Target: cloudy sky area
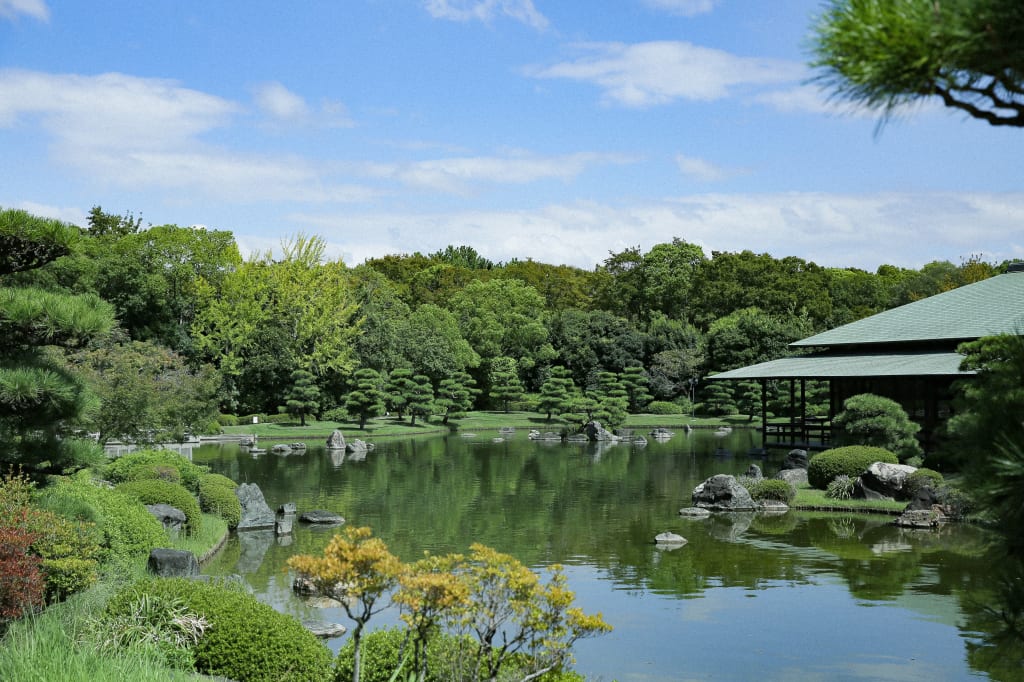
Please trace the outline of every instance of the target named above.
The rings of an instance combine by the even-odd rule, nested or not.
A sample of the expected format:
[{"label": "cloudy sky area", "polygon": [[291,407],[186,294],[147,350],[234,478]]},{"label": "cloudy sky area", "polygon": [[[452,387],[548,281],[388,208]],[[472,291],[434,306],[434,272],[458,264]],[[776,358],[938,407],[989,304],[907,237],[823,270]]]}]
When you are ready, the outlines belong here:
[{"label": "cloudy sky area", "polygon": [[935,105],[924,105],[878,130],[876,117],[832,105],[808,80],[806,43],[819,0],[620,0],[588,4],[572,0],[368,0],[275,2],[0,0],[0,204],[83,224],[92,205],[120,214],[130,211],[152,224],[204,225],[233,232],[245,253],[276,248],[282,239],[300,232],[325,238],[331,255],[354,265],[370,257],[468,244],[496,262],[520,257],[592,268],[611,252],[680,238],[720,252],[750,250],[872,270],[884,263],[916,268],[934,260],[1024,258],[1024,131],[992,128]]}]

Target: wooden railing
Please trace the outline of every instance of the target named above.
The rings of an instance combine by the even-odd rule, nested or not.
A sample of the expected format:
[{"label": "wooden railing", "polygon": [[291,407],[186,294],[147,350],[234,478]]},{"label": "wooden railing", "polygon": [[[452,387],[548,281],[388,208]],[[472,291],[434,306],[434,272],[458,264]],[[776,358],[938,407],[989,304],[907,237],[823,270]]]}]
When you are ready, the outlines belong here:
[{"label": "wooden railing", "polygon": [[821,418],[808,418],[803,420],[769,421],[765,426],[765,440],[766,446],[801,448],[811,450],[821,450],[831,447],[832,435],[832,426],[829,420]]}]

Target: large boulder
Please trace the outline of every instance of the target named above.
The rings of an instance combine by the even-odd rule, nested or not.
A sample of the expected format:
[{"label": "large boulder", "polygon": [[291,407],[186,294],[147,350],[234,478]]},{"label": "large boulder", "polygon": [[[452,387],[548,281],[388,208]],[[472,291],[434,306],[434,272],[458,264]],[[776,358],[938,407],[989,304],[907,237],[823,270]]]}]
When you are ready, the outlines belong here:
[{"label": "large boulder", "polygon": [[146,505],[146,509],[156,518],[160,521],[164,528],[172,537],[176,537],[184,529],[187,519],[185,513],[179,509],[167,504],[154,504],[152,505]]},{"label": "large boulder", "polygon": [[241,506],[241,517],[236,530],[241,531],[271,529],[275,527],[276,517],[275,513],[267,504],[261,490],[256,483],[243,483],[237,487],[235,492]]},{"label": "large boulder", "polygon": [[893,464],[882,462],[875,462],[859,477],[856,489],[867,499],[907,500],[911,497],[906,485],[908,477],[916,471],[915,467],[907,465]]},{"label": "large boulder", "polygon": [[346,444],[346,448],[347,452],[357,455],[361,455],[365,456],[368,451],[373,449],[373,445],[359,439],[354,439]]},{"label": "large boulder", "polygon": [[587,423],[584,427],[584,431],[589,441],[615,441],[619,438],[601,426],[601,423],[595,420]]},{"label": "large boulder", "polygon": [[784,469],[778,472],[774,478],[785,481],[795,488],[808,483],[808,473],[806,468],[793,468],[791,469]]},{"label": "large boulder", "polygon": [[793,469],[808,469],[809,459],[807,451],[802,449],[793,449],[788,454],[782,466],[782,470]]},{"label": "large boulder", "polygon": [[344,450],[346,446],[345,438],[340,430],[334,430],[327,440],[326,445],[329,450]]},{"label": "large boulder", "polygon": [[194,577],[199,575],[199,569],[198,560],[192,552],[165,548],[153,548],[150,553],[147,567],[149,572],[161,577]]},{"label": "large boulder", "polygon": [[741,511],[754,511],[758,509],[758,505],[751,497],[746,488],[739,484],[732,475],[718,474],[707,479],[694,489],[692,496],[694,506],[714,511],[732,512]]}]

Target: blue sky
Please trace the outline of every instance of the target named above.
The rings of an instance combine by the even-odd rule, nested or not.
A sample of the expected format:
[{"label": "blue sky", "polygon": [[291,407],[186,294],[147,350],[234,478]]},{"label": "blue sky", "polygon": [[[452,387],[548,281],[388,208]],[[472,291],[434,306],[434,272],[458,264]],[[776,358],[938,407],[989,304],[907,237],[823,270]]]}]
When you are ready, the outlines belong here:
[{"label": "blue sky", "polygon": [[232,231],[246,254],[272,249],[298,232],[323,237],[331,254],[354,266],[369,257],[469,244],[494,261],[522,258],[593,268],[611,252],[680,238],[711,250],[762,252],[872,270],[884,263],[917,268],[932,260],[1024,258],[1024,131],[994,128],[928,102],[876,130],[877,117],[832,103],[808,81],[806,42],[819,0],[615,0],[355,0],[279,2],[0,0],[0,204],[82,224],[92,205],[117,214],[130,211],[152,224],[200,225]]}]

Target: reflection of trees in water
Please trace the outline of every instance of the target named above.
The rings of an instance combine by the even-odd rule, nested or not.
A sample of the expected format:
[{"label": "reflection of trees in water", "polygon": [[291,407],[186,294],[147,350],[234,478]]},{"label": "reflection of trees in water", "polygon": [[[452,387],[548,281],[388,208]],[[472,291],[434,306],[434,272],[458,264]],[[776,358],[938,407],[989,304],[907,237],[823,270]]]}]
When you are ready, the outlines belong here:
[{"label": "reflection of trees in water", "polygon": [[[336,467],[324,449],[311,447],[305,456],[252,458],[244,455],[202,460],[237,480],[259,482],[271,507],[295,501],[300,509],[323,508],[342,513],[350,523],[371,526],[403,560],[411,561],[429,549],[432,553],[461,552],[474,540],[509,553],[529,565],[581,561],[594,566],[619,587],[681,597],[698,596],[712,586],[760,589],[774,581],[808,582],[824,572],[841,577],[857,600],[891,601],[909,592],[960,602],[971,665],[992,673],[993,679],[1011,680],[1024,663],[1020,587],[998,591],[985,560],[978,560],[992,539],[975,527],[951,523],[939,532],[911,533],[891,526],[892,517],[791,512],[781,516],[723,516],[701,521],[678,518],[676,511],[689,504],[693,486],[714,473],[741,473],[750,462],[743,458],[721,460],[705,455],[691,457],[686,440],[677,438],[680,449],[652,442],[645,450],[621,445],[607,449],[596,462],[587,447],[554,448],[527,442],[476,442],[454,437],[377,443],[377,450],[361,462],[346,461]],[[212,563],[210,572],[232,573],[249,558],[254,568],[245,579],[280,608],[301,615],[306,607],[292,604],[282,565],[290,554],[320,554],[332,534],[298,527],[289,548],[276,543],[256,553],[245,552],[236,540]],[[652,538],[667,529],[685,536],[690,542],[679,551],[658,552]]]},{"label": "reflection of trees in water", "polygon": [[991,679],[1009,682],[1020,680],[1024,674],[1024,561],[993,552],[990,557],[993,564],[998,566],[995,577],[989,577],[961,596],[961,603],[965,616],[964,629],[972,636],[966,642],[968,661],[972,668],[987,672]]}]

